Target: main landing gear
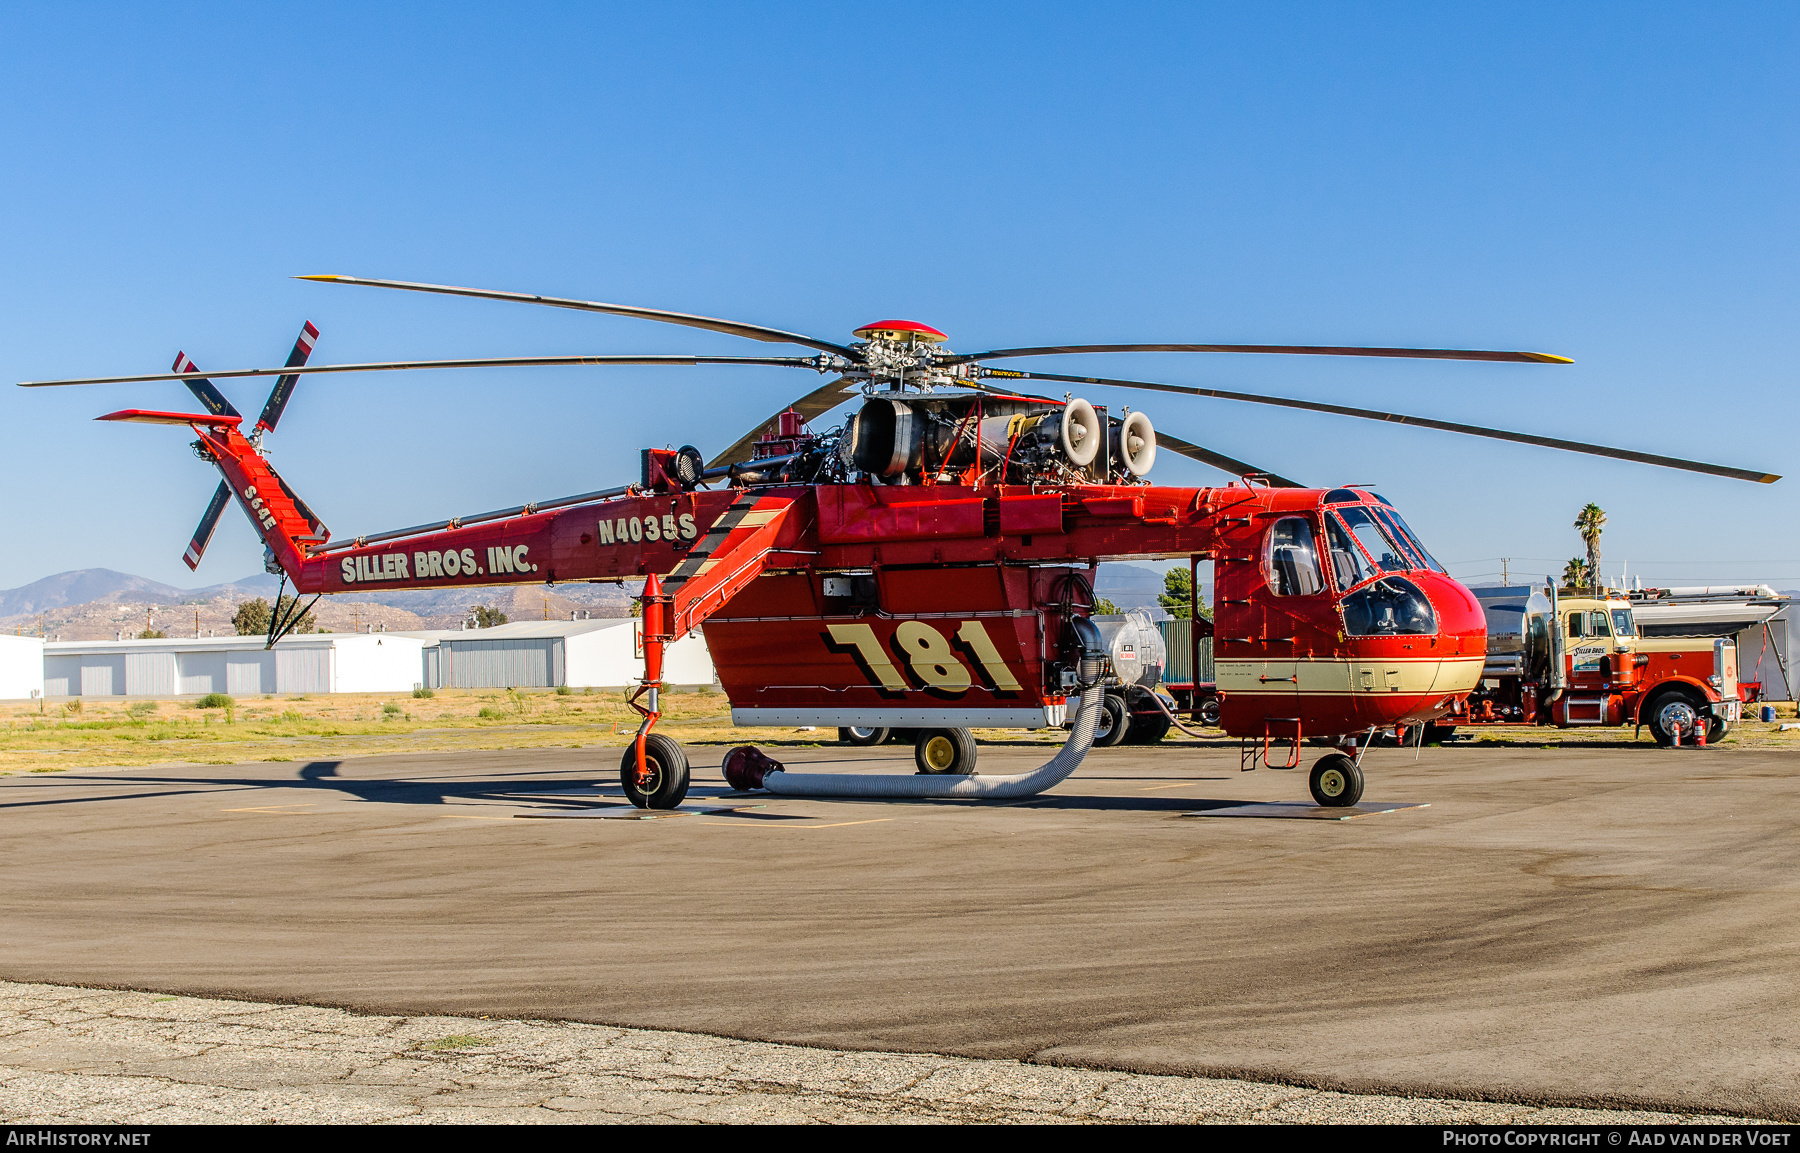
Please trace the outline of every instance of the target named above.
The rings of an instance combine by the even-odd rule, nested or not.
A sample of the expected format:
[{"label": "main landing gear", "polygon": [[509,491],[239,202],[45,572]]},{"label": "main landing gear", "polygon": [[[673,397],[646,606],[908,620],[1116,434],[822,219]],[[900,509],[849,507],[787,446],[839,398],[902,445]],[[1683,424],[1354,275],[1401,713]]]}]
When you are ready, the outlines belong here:
[{"label": "main landing gear", "polygon": [[686,796],[689,788],[690,770],[685,753],[677,742],[663,734],[651,733],[644,737],[644,767],[639,770],[635,741],[626,745],[621,762],[621,784],[628,799],[638,808],[667,810],[677,808]]}]

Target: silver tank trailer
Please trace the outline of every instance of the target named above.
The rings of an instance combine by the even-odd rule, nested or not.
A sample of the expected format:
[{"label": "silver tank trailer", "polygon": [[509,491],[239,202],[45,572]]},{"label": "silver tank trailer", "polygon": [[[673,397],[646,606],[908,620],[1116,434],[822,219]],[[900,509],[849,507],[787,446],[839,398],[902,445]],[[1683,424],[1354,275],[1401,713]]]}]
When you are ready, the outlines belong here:
[{"label": "silver tank trailer", "polygon": [[1550,625],[1551,604],[1540,588],[1533,586],[1506,586],[1471,589],[1484,610],[1487,634],[1486,658],[1483,673],[1485,679],[1519,676],[1542,682],[1547,674],[1551,650]]},{"label": "silver tank trailer", "polygon": [[1152,690],[1160,682],[1167,660],[1167,651],[1162,634],[1145,610],[1133,609],[1122,614],[1094,615],[1090,619],[1099,629],[1110,659],[1112,673],[1118,684]]}]

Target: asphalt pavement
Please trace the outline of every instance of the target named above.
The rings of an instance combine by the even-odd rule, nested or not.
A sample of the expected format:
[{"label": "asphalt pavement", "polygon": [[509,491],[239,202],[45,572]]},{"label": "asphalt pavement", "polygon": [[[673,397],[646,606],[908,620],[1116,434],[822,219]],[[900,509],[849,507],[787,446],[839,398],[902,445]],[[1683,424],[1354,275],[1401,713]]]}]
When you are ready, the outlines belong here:
[{"label": "asphalt pavement", "polygon": [[[0,978],[337,1007],[370,1014],[564,1020],[850,1050],[928,1053],[1409,1096],[1800,1119],[1799,755],[1777,751],[1463,747],[1369,752],[1368,814],[1338,822],[1311,813],[1303,770],[1240,772],[1235,750],[1174,743],[1095,751],[1074,777],[1044,797],[1006,804],[824,801],[728,795],[716,767],[724,747],[691,748],[698,774],[686,816],[618,820],[617,749],[439,753],[339,761],[76,770],[0,778]],[[911,772],[910,749],[779,749],[794,768]],[[983,745],[982,771],[1018,772],[1048,757],[1048,747]],[[1284,817],[1222,815],[1246,802],[1282,802]]]}]

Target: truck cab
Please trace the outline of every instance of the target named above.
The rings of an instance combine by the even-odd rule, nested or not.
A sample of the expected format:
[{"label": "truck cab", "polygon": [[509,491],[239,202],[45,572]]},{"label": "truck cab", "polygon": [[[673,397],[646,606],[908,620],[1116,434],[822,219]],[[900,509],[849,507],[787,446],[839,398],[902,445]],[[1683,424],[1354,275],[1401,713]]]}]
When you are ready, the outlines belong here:
[{"label": "truck cab", "polygon": [[1560,695],[1547,702],[1553,723],[1560,726],[1624,724],[1637,695],[1642,664],[1636,658],[1635,647],[1640,643],[1630,604],[1624,597],[1557,597],[1553,610],[1557,617],[1555,629],[1561,643],[1554,646],[1553,667],[1560,666],[1561,678]]}]

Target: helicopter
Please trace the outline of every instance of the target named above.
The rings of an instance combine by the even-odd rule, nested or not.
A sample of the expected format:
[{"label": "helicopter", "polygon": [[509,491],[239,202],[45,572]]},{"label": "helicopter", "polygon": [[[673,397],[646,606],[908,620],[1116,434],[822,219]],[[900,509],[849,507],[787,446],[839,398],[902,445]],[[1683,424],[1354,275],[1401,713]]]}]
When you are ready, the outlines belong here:
[{"label": "helicopter", "polygon": [[[1390,502],[1363,487],[1315,488],[1155,429],[1147,414],[1020,391],[1024,381],[1095,385],[1228,400],[1405,424],[1763,483],[1781,478],[1762,472],[1524,433],[1268,395],[1145,381],[1010,369],[989,363],[1017,358],[1145,352],[1265,354],[1570,364],[1552,353],[1458,349],[1169,343],[1032,346],[953,354],[946,334],[922,322],[893,319],[862,325],[845,344],[749,323],[627,305],[444,285],[343,276],[303,276],[310,281],[532,304],[657,321],[810,350],[806,356],[575,355],[310,365],[319,330],[309,322],[283,366],[204,373],[183,353],[168,373],[26,382],[22,388],[182,380],[207,411],[119,410],[97,419],[190,427],[195,453],[224,477],[183,558],[196,567],[227,503],[236,499],[265,543],[267,568],[303,594],[518,583],[641,580],[643,680],[628,700],[642,721],[621,759],[621,786],[637,807],[669,810],[686,798],[690,773],[684,749],[658,732],[664,651],[679,636],[702,630],[737,725],[867,726],[915,733],[914,777],[793,773],[748,745],[727,755],[723,769],[734,788],[806,795],[997,797],[1030,794],[1067,777],[1092,742],[1106,663],[1095,626],[1092,575],[1101,558],[1210,558],[1214,564],[1218,726],[1243,742],[1247,764],[1295,768],[1306,737],[1336,746],[1311,768],[1308,791],[1320,806],[1353,807],[1362,797],[1364,736],[1449,715],[1482,680],[1485,620],[1477,599],[1443,569]],[[637,483],[337,539],[261,453],[303,374],[580,365],[789,367],[829,377],[709,460],[695,448],[642,449]],[[1072,728],[1065,747],[1035,773],[978,776],[970,727],[1056,728]],[[1235,479],[1219,487],[1166,487],[1147,479],[1160,448],[1217,467]],[[277,382],[252,431],[213,381],[268,376]],[[305,615],[298,596],[269,625],[270,646]],[[814,432],[810,422],[859,397],[862,402],[841,426]]]}]

